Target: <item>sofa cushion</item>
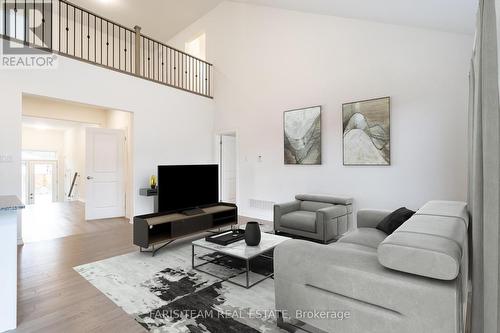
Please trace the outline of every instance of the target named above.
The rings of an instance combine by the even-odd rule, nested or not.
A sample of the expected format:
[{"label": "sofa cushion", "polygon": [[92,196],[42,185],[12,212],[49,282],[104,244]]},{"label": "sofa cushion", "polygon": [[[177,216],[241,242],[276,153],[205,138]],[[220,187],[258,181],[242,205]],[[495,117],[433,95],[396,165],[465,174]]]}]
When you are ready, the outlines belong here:
[{"label": "sofa cushion", "polygon": [[353,199],[349,197],[340,197],[322,194],[299,194],[295,196],[296,200],[305,201],[312,201],[344,205],[350,205],[353,203]]},{"label": "sofa cushion", "polygon": [[383,232],[374,228],[358,228],[348,233],[339,239],[336,243],[347,243],[361,245],[369,247],[377,250],[378,245],[388,236]]},{"label": "sofa cushion", "polygon": [[307,211],[295,211],[290,213],[286,214],[281,217],[281,226],[292,229],[305,231],[310,232],[316,232],[316,213]]},{"label": "sofa cushion", "polygon": [[333,207],[334,205],[330,203],[319,202],[309,201],[301,201],[300,204],[300,210],[304,211],[315,212],[320,209],[329,207]]},{"label": "sofa cushion", "polygon": [[431,215],[435,216],[456,217],[461,219],[465,224],[468,228],[469,222],[469,216],[465,202],[447,201],[441,201],[435,200],[428,202],[417,211],[416,215]]},{"label": "sofa cushion", "polygon": [[453,280],[459,275],[462,255],[467,245],[467,229],[462,219],[457,217],[422,215],[416,214],[406,222],[391,235],[386,238],[378,247],[378,260],[383,266],[400,271],[443,280]]},{"label": "sofa cushion", "polygon": [[378,230],[382,231],[388,235],[392,234],[399,227],[412,216],[416,213],[410,210],[405,207],[401,207],[388,215],[382,219],[382,221],[378,223],[376,227]]}]

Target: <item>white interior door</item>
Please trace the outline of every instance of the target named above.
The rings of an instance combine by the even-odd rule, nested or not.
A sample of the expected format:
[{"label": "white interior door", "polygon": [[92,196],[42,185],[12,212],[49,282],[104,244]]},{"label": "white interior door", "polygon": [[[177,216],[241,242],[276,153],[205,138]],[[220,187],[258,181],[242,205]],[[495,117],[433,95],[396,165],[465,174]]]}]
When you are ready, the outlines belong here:
[{"label": "white interior door", "polygon": [[125,196],[124,163],[125,137],[123,131],[118,130],[95,128],[86,128],[86,190],[85,213],[87,220],[108,218],[125,216]]},{"label": "white interior door", "polygon": [[228,135],[221,135],[221,149],[220,153],[221,161],[221,198],[223,202],[236,203],[236,143],[236,137]]}]

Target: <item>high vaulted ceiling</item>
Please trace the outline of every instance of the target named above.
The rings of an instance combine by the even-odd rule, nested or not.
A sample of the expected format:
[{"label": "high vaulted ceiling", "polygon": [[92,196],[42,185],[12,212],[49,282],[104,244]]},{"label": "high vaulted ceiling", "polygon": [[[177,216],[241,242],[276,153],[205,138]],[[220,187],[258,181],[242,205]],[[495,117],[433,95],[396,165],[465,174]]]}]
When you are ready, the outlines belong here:
[{"label": "high vaulted ceiling", "polygon": [[477,0],[233,0],[235,1],[288,9],[313,13],[369,20],[392,24],[406,25],[440,30],[452,32],[472,34],[474,30]]},{"label": "high vaulted ceiling", "polygon": [[[384,23],[406,25],[459,33],[473,34],[477,0],[228,0],[232,1],[319,14],[370,20]],[[166,42],[176,34],[214,8],[225,0],[69,0],[74,3],[124,25],[131,28],[137,25],[141,26],[144,34],[162,41]]]},{"label": "high vaulted ceiling", "polygon": [[132,28],[137,25],[141,27],[144,34],[148,36],[163,42],[167,42],[171,38],[221,3],[224,0],[68,0],[68,1],[127,27]]}]

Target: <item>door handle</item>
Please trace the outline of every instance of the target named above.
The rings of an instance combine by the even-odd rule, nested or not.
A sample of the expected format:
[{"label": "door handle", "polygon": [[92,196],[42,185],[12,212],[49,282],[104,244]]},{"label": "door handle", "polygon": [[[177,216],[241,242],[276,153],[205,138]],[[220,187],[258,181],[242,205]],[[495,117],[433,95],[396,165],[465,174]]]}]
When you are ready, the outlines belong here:
[{"label": "door handle", "polygon": [[87,179],[88,180],[94,179],[94,177],[89,176],[86,177]]}]

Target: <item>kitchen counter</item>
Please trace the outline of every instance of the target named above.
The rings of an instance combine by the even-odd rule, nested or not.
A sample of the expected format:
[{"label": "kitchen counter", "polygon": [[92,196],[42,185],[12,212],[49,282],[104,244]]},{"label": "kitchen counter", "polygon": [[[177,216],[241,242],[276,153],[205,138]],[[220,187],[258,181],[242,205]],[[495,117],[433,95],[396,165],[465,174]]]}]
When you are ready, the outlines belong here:
[{"label": "kitchen counter", "polygon": [[25,207],[16,196],[9,195],[0,196],[0,287],[0,332],[15,329],[17,320],[17,260],[18,234],[18,222],[20,210]]},{"label": "kitchen counter", "polygon": [[7,195],[9,196],[0,196],[0,211],[15,210],[17,210],[25,208],[24,204],[15,196],[11,195]]}]

